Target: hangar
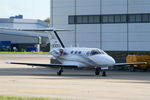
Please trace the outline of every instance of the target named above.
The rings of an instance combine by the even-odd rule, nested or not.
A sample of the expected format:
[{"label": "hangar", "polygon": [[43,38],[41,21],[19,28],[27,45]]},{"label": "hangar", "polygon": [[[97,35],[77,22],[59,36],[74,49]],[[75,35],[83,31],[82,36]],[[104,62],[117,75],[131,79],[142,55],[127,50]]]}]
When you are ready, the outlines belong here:
[{"label": "hangar", "polygon": [[51,24],[55,27],[60,28],[71,29],[74,31],[70,32],[66,32],[59,35],[67,46],[93,47],[95,47],[100,48],[106,51],[150,51],[150,27],[150,0],[51,0],[51,15],[52,20]]},{"label": "hangar", "polygon": [[[45,45],[49,42],[48,39],[48,35],[44,33],[25,32],[18,31],[6,30],[0,30],[0,41],[11,41],[11,43],[12,47],[16,47],[19,51],[22,51],[26,49],[26,48],[31,46],[32,47],[37,47],[37,51],[40,51],[40,46]],[[30,19],[14,18],[0,18],[0,27],[10,28],[23,29],[28,29],[41,28],[45,28],[49,27],[48,23],[45,22],[40,20]]]}]

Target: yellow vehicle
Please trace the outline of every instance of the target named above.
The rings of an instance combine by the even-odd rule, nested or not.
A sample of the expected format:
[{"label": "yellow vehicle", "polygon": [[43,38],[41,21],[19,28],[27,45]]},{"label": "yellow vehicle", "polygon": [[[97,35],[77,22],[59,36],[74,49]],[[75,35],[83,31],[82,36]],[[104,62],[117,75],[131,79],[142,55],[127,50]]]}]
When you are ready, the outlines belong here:
[{"label": "yellow vehicle", "polygon": [[133,65],[129,66],[129,70],[131,71],[135,71],[135,69],[140,69],[144,71],[146,71],[149,67],[150,69],[150,56],[146,55],[129,55],[126,57],[126,61],[127,63],[140,62],[147,62],[147,64],[141,65]]}]

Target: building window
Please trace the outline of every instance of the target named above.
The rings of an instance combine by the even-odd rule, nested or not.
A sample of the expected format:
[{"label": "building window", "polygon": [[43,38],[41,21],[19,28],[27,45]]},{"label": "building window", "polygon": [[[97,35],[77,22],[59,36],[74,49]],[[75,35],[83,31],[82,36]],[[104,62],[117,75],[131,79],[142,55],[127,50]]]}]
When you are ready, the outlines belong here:
[{"label": "building window", "polygon": [[127,15],[121,15],[121,23],[126,23],[127,21]]},{"label": "building window", "polygon": [[69,16],[68,21],[69,24],[75,24],[75,16]]},{"label": "building window", "polygon": [[105,15],[101,17],[103,18],[101,19],[102,23],[107,23],[108,21],[108,16]]},{"label": "building window", "polygon": [[88,18],[88,16],[82,16],[82,23],[84,24],[88,24],[89,23]]},{"label": "building window", "polygon": [[117,23],[129,23],[127,22],[132,23],[146,23],[150,22],[150,14],[109,14],[107,15],[76,15],[78,16],[74,15],[73,17],[73,15],[68,17],[68,23],[71,24],[102,24]]},{"label": "building window", "polygon": [[94,16],[89,16],[89,24],[99,24],[100,22],[100,16],[98,15],[92,15]]},{"label": "building window", "polygon": [[82,21],[82,16],[77,16],[76,19],[76,24],[83,24]]},{"label": "building window", "polygon": [[94,24],[96,24],[100,23],[100,16],[96,15],[94,17]]},{"label": "building window", "polygon": [[145,14],[143,15],[142,16],[142,22],[149,22],[150,20],[150,15]]},{"label": "building window", "polygon": [[135,15],[129,15],[129,20],[128,18],[129,23],[134,23],[135,21]]},{"label": "building window", "polygon": [[89,24],[93,24],[94,20],[94,16],[89,16]]},{"label": "building window", "polygon": [[115,23],[120,23],[121,21],[121,17],[122,16],[118,15],[113,16],[116,17],[114,19]]},{"label": "building window", "polygon": [[114,17],[115,16],[112,15],[108,16],[108,23],[114,23]]},{"label": "building window", "polygon": [[142,15],[129,15],[129,23],[138,23],[142,22]]},{"label": "building window", "polygon": [[136,23],[141,22],[142,22],[142,15],[135,15],[135,22],[138,22]]}]

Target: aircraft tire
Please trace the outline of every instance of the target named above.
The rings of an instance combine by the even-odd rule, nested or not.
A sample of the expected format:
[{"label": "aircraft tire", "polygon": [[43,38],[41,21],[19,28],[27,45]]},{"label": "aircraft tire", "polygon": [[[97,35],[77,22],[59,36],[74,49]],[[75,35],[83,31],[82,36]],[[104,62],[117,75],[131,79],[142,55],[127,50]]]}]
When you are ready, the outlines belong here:
[{"label": "aircraft tire", "polygon": [[100,74],[100,70],[101,69],[97,68],[95,70],[95,75],[99,75]]},{"label": "aircraft tire", "polygon": [[135,72],[135,69],[133,65],[132,64],[129,68],[130,73],[131,72]]},{"label": "aircraft tire", "polygon": [[103,71],[102,74],[102,76],[106,76],[106,71]]},{"label": "aircraft tire", "polygon": [[58,73],[57,71],[57,75],[59,75],[59,76],[63,73],[59,71]]}]

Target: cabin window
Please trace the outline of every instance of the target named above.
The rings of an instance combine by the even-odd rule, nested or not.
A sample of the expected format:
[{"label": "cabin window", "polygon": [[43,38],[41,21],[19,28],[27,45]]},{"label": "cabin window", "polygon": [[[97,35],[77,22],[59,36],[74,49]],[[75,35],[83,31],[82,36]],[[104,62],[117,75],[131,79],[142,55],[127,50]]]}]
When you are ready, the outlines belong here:
[{"label": "cabin window", "polygon": [[77,54],[77,51],[75,51],[75,54]]},{"label": "cabin window", "polygon": [[79,51],[78,54],[81,54],[81,51]]},{"label": "cabin window", "polygon": [[59,49],[59,52],[61,56],[64,55],[64,50],[63,49]]},{"label": "cabin window", "polygon": [[73,52],[75,51],[71,51],[71,54],[75,53]]}]

